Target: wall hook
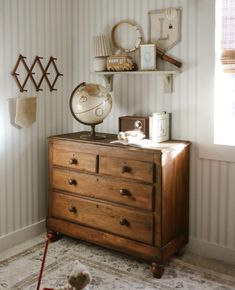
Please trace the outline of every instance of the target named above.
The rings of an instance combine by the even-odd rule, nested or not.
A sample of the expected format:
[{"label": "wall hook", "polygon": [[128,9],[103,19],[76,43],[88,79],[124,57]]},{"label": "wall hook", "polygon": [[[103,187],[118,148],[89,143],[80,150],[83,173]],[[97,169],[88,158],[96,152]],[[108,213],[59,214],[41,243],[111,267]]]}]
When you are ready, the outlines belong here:
[{"label": "wall hook", "polygon": [[[50,91],[54,91],[56,90],[54,87],[56,83],[59,76],[64,76],[59,71],[55,62],[57,58],[51,56],[47,65],[45,69],[41,61],[44,57],[36,56],[30,68],[26,62],[26,57],[20,54],[13,70],[11,74],[14,78],[21,92],[26,92],[25,86],[30,78],[35,87],[36,91],[42,91],[41,86],[42,83],[44,79],[45,79],[50,89]],[[22,84],[19,79],[20,75],[20,73],[16,70],[18,70],[21,63],[22,63],[26,71],[26,76],[23,82]],[[42,75],[38,83],[37,83],[35,79],[37,74],[33,71],[36,66],[39,66]],[[48,71],[51,67],[54,69],[56,74],[55,78],[51,81],[48,77],[51,73]]]}]

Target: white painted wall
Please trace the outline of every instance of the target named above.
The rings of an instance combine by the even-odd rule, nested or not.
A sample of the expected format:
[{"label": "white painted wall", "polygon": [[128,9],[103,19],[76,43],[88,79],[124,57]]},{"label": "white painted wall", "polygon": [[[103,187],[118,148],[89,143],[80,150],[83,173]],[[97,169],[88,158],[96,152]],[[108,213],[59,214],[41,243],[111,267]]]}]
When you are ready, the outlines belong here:
[{"label": "white painted wall", "polygon": [[[207,50],[213,40],[213,16],[214,0],[106,0],[0,0],[0,37],[1,41],[0,48],[0,82],[0,119],[0,157],[0,247],[7,234],[11,238],[13,232],[19,231],[45,219],[46,173],[46,137],[52,134],[72,131],[71,120],[67,105],[68,98],[73,88],[82,81],[93,82],[103,82],[92,70],[92,37],[100,32],[110,35],[112,26],[121,19],[134,19],[142,26],[145,39],[148,39],[148,11],[171,6],[182,7],[182,41],[169,52],[184,62],[182,73],[174,77],[174,94],[164,94],[162,78],[158,76],[116,76],[114,83],[114,102],[112,111],[102,125],[97,126],[97,131],[118,132],[118,116],[129,114],[149,114],[155,111],[167,110],[173,114],[172,132],[173,138],[192,140],[193,143],[191,155],[190,190],[190,247],[193,251],[229,261],[235,261],[235,163],[216,160],[199,159],[200,131],[204,124],[199,123],[201,114],[207,115],[202,96],[205,96],[205,105],[213,107],[213,78],[211,69],[203,70],[207,60],[213,64],[213,51]],[[17,88],[10,74],[19,52],[32,59],[36,55],[48,56],[53,55],[58,57],[58,65],[65,76],[57,81],[58,92],[52,94],[47,90],[39,94],[38,121],[31,129],[17,130],[10,125],[6,99],[17,94]],[[84,127],[74,122],[73,131],[79,130]],[[211,122],[212,118],[209,114],[207,122]],[[204,51],[205,59],[200,58]],[[203,28],[202,21],[207,23]],[[211,39],[207,44],[209,34]]]}]

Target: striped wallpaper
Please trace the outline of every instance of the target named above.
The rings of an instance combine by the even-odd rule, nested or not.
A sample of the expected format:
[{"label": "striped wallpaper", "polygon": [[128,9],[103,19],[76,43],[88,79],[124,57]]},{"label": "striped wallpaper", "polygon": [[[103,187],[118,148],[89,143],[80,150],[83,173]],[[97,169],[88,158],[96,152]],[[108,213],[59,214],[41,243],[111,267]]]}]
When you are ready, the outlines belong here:
[{"label": "striped wallpaper", "polygon": [[[198,158],[198,147],[199,143],[198,128],[200,114],[199,97],[200,85],[198,66],[200,60],[199,51],[200,35],[198,29],[201,20],[199,16],[203,13],[200,4],[203,0],[198,1],[190,0],[157,0],[82,0],[78,1],[74,0],[74,17],[74,27],[79,27],[74,33],[74,68],[73,72],[74,80],[74,86],[83,81],[102,82],[102,78],[93,73],[93,62],[92,37],[100,32],[110,36],[113,25],[122,19],[133,19],[139,23],[143,29],[144,39],[148,40],[148,11],[172,6],[182,8],[182,41],[168,52],[183,62],[182,74],[174,76],[174,93],[165,95],[163,88],[163,79],[159,76],[145,75],[121,76],[117,75],[114,79],[114,102],[111,114],[107,117],[102,125],[97,126],[97,130],[109,132],[118,132],[118,116],[129,114],[151,114],[152,112],[165,110],[172,113],[172,137],[178,139],[184,139],[192,141],[190,177],[190,237],[194,246],[198,240],[202,246],[206,243],[210,245],[224,247],[230,250],[231,258],[227,257],[230,262],[235,258],[235,193],[234,188],[235,164],[218,161],[212,161]],[[74,122],[74,131],[82,127]],[[213,11],[214,1],[209,1],[212,8],[209,13]],[[209,11],[204,11],[205,15]]]},{"label": "striped wallpaper", "polygon": [[[0,119],[0,161],[0,237],[13,232],[37,222],[45,218],[46,210],[47,170],[47,143],[46,138],[51,135],[71,130],[71,118],[68,112],[68,93],[72,88],[72,21],[71,17],[72,11],[72,4],[62,0],[0,0]],[[11,73],[20,54],[27,57],[26,62],[31,65],[36,55],[44,57],[42,61],[45,66],[50,56],[57,57],[57,66],[64,76],[59,78],[55,87],[59,90],[51,92],[44,81],[42,85],[43,91],[37,93],[29,80],[26,86],[28,90],[27,95],[37,95],[37,122],[28,129],[18,129],[10,124],[9,99],[14,98],[21,95]]]},{"label": "striped wallpaper", "polygon": [[[169,52],[184,63],[182,72],[174,77],[174,91],[171,95],[164,93],[162,76],[147,75],[115,76],[114,85],[113,109],[102,125],[97,126],[97,131],[118,132],[118,116],[129,114],[147,114],[164,110],[172,113],[172,138],[192,140],[190,176],[190,237],[192,250],[199,252],[200,248],[206,245],[227,250],[230,255],[229,261],[235,255],[235,163],[198,158],[198,147],[200,140],[198,136],[198,120],[200,115],[199,98],[200,84],[198,74],[199,53],[198,46],[200,35],[198,31],[199,15],[207,11],[200,11],[200,1],[190,0],[31,0],[0,0],[0,141],[0,237],[28,226],[45,218],[46,208],[46,169],[47,156],[46,137],[52,134],[79,130],[85,128],[74,121],[73,122],[68,110],[68,98],[74,87],[81,82],[103,82],[102,78],[93,72],[93,60],[92,37],[101,32],[109,36],[113,25],[121,19],[134,19],[142,26],[145,41],[148,39],[148,11],[172,6],[182,8],[182,41]],[[57,81],[58,91],[51,93],[45,85],[43,92],[38,93],[38,111],[37,122],[29,129],[16,129],[9,123],[8,98],[17,96],[18,90],[10,74],[19,53],[24,54],[31,62],[35,55],[47,57],[52,55],[58,57],[57,64],[64,76]],[[30,87],[30,93],[35,94],[34,89]]]}]

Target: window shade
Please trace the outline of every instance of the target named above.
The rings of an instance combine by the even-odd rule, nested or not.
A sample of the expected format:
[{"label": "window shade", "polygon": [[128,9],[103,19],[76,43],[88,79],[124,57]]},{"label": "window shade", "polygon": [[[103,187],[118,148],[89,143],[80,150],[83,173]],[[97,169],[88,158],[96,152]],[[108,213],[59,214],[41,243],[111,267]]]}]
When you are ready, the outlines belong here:
[{"label": "window shade", "polygon": [[223,0],[222,15],[222,27],[221,46],[222,50],[221,61],[223,66],[224,72],[229,73],[235,73],[235,1],[233,0]]}]

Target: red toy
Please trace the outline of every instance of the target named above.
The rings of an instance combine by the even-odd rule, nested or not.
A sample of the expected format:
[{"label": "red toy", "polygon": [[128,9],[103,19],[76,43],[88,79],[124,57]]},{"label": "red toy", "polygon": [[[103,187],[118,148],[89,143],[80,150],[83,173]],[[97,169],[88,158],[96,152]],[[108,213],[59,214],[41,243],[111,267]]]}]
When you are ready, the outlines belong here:
[{"label": "red toy", "polygon": [[[49,243],[51,241],[52,235],[53,234],[48,233],[47,236],[47,238],[45,246],[43,258],[40,271],[39,275],[38,282],[36,290],[40,290],[41,281],[44,267],[45,263],[46,257],[47,252]],[[43,290],[54,290],[54,288],[43,288]]]},{"label": "red toy", "polygon": [[[77,260],[74,263],[74,267],[71,273],[68,277],[68,282],[69,286],[65,286],[69,289],[79,289],[77,290],[87,289],[86,286],[91,282],[92,278],[87,268],[81,263]],[[39,272],[38,282],[36,290],[40,290],[41,281],[46,258],[49,242],[52,241],[53,235],[49,233],[48,232],[47,237],[44,253],[41,265],[40,274]],[[43,288],[43,290],[55,290],[55,288]]]}]

